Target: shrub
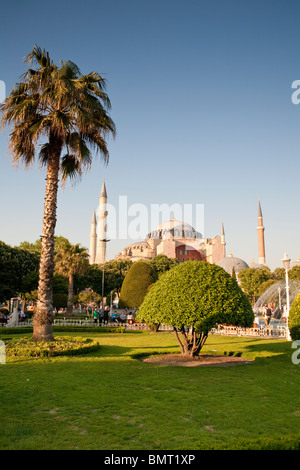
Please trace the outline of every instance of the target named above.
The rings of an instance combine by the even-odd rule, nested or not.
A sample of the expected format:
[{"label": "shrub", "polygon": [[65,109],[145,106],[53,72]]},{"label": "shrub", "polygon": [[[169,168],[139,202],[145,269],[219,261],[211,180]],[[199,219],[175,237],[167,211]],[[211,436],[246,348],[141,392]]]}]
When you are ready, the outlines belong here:
[{"label": "shrub", "polygon": [[[173,326],[176,338],[180,346],[182,354],[194,356],[198,355],[207,338],[209,331],[218,324],[224,323],[247,327],[252,327],[254,316],[249,301],[236,282],[223,268],[203,261],[187,261],[162,275],[146,296],[138,312],[137,320],[149,323],[164,324]],[[177,334],[181,335],[182,342]]]},{"label": "shrub", "polygon": [[53,294],[53,307],[58,309],[67,307],[68,296],[66,294],[60,293],[55,293],[57,294]]},{"label": "shrub", "polygon": [[150,286],[157,280],[156,275],[154,270],[149,262],[143,261],[142,260],[134,263],[128,272],[123,282],[120,294],[119,304],[119,308],[138,308],[143,302],[144,298],[148,291]]},{"label": "shrub", "polygon": [[300,340],[300,293],[299,293],[294,300],[291,306],[289,314],[289,327],[291,336],[293,340]]},{"label": "shrub", "polygon": [[7,357],[14,356],[49,357],[51,356],[68,355],[81,354],[97,350],[99,347],[99,343],[91,339],[76,337],[56,337],[55,341],[47,342],[34,342],[27,338],[14,338],[6,342],[6,353]]}]

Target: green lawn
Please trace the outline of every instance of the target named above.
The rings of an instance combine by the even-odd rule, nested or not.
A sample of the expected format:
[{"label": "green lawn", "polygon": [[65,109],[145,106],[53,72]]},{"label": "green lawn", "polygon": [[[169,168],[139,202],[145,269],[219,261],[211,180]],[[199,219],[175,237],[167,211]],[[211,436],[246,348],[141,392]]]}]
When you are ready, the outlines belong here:
[{"label": "green lawn", "polygon": [[[146,364],[136,358],[137,354],[179,352],[175,338],[171,332],[127,332],[123,333],[85,333],[80,336],[98,338],[102,349],[82,356],[46,358],[7,358],[6,364],[0,364],[1,430],[0,449],[50,449],[170,450],[221,447],[241,439],[279,438],[297,433],[300,426],[300,365],[293,365],[291,358],[293,351],[291,342],[240,337],[209,336],[203,352],[220,354],[240,353],[249,359],[255,359],[255,363],[225,367],[176,367]],[[58,337],[69,333],[56,333]]]}]

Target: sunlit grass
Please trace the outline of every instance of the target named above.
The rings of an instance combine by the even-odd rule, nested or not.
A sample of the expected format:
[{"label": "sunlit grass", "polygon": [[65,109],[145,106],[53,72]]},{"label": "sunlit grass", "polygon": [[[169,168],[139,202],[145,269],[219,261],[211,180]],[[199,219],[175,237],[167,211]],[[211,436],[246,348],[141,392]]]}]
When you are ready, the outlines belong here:
[{"label": "sunlit grass", "polygon": [[300,392],[299,367],[291,362],[291,343],[284,341],[237,337],[210,336],[202,352],[213,354],[239,354],[255,362],[228,367],[173,367],[144,363],[136,357],[147,354],[178,353],[178,347],[172,332],[127,332],[122,334],[111,333],[93,333],[84,335],[100,342],[100,350],[83,355],[36,358],[7,358],[7,364],[0,364],[1,418],[3,432],[0,442],[0,449],[144,449],[148,450],[179,449],[195,449],[199,446],[222,445],[240,438],[277,437],[293,433],[300,428]]}]

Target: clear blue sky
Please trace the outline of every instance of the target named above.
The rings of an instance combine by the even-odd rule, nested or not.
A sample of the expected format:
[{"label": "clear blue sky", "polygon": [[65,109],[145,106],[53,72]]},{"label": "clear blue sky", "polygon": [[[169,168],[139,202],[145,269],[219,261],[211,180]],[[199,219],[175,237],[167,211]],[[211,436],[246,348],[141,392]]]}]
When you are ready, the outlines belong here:
[{"label": "clear blue sky", "polygon": [[[267,262],[272,269],[280,265],[285,250],[294,261],[300,254],[299,180],[300,134],[300,106],[291,103],[292,81],[300,79],[300,4],[298,0],[214,0],[210,1],[194,0],[157,0],[63,1],[5,1],[1,3],[1,40],[0,77],[6,84],[8,94],[25,69],[23,58],[37,44],[48,51],[55,62],[68,59],[74,61],[85,74],[95,69],[107,79],[107,90],[112,103],[111,115],[117,126],[117,140],[109,142],[110,162],[106,168],[99,158],[94,161],[92,169],[74,188],[69,185],[59,193],[57,233],[88,247],[92,211],[97,207],[103,176],[106,180],[109,202],[117,206],[119,196],[128,196],[128,204],[141,203],[149,207],[154,203],[205,204],[204,236],[209,238],[219,234],[223,218],[228,251],[250,263],[252,258],[258,262],[257,233],[257,209],[260,196],[264,219]],[[8,130],[0,135],[1,174],[0,239],[13,246],[25,240],[34,242],[41,234],[45,179],[45,172],[36,165],[27,171],[13,168],[7,152]],[[108,254],[111,259],[130,240],[110,241]]]}]

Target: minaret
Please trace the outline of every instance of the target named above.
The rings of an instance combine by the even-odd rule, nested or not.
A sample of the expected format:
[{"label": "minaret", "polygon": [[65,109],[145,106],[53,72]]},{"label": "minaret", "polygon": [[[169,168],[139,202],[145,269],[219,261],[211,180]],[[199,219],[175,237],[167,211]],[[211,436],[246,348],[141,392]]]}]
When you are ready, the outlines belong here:
[{"label": "minaret", "polygon": [[91,224],[90,240],[89,261],[90,264],[94,264],[95,262],[96,253],[97,241],[97,223],[96,218],[95,211],[94,209]]},{"label": "minaret", "polygon": [[258,212],[258,224],[257,228],[258,234],[258,246],[259,264],[266,265],[265,252],[264,231],[265,229],[263,225],[263,218],[261,208],[260,201],[259,199]]},{"label": "minaret", "polygon": [[225,246],[226,246],[225,238],[225,234],[223,222],[222,220],[221,235],[221,244],[223,248],[223,257],[226,257],[226,250]]},{"label": "minaret", "polygon": [[106,189],[105,182],[103,179],[103,183],[101,191],[99,200],[98,221],[98,228],[97,249],[95,261],[96,264],[104,264],[106,261],[106,247],[107,239],[106,241],[107,233],[107,217],[108,213],[106,209],[107,199],[107,194]]}]

